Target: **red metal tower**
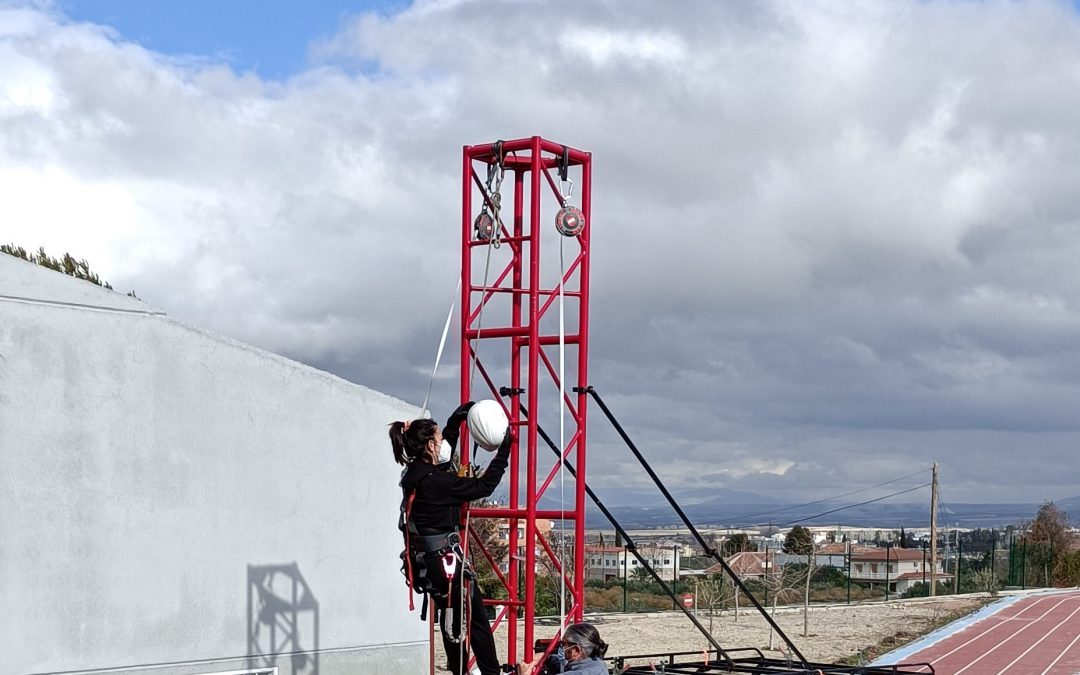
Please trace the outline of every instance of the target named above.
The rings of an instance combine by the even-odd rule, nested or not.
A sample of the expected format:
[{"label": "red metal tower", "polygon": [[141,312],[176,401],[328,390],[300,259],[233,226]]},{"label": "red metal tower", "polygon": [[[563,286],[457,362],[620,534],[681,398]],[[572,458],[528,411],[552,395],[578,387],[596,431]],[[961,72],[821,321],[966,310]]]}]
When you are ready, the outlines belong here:
[{"label": "red metal tower", "polygon": [[[550,564],[565,581],[567,623],[583,620],[585,487],[590,238],[591,154],[537,137],[464,147],[462,185],[461,400],[491,398],[501,401],[518,436],[511,453],[507,506],[471,509],[471,519],[494,518],[508,525],[508,565],[504,573],[472,531],[469,545],[492,562],[509,599],[487,602],[503,606],[494,625],[507,621],[509,663],[527,659],[518,654],[519,621],[523,621],[525,650],[533,644],[537,567]],[[538,452],[541,425],[560,447],[561,459],[544,449],[543,460]],[[504,206],[502,176],[512,177],[511,202]],[[558,525],[544,535],[537,522],[551,521]],[[563,460],[573,467],[577,480],[563,473]],[[469,441],[465,437],[461,445],[464,461],[468,461]],[[561,486],[573,485],[572,500]],[[549,508],[539,508],[544,495]],[[580,212],[570,203],[579,199]],[[578,196],[569,195],[578,184]]]}]

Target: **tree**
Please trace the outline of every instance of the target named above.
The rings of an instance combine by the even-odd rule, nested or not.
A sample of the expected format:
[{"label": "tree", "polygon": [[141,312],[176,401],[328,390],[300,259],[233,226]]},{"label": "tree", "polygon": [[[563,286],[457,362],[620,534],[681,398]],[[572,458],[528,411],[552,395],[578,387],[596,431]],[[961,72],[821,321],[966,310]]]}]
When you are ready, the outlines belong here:
[{"label": "tree", "polygon": [[713,631],[713,619],[717,611],[723,609],[726,605],[728,592],[727,587],[732,585],[724,583],[724,577],[722,573],[709,576],[698,581],[696,585],[695,600],[697,606],[708,610],[709,623],[708,628],[710,635]]},{"label": "tree", "polygon": [[25,248],[11,244],[0,245],[0,251],[47,268],[111,289],[111,285],[106,282],[102,282],[99,276],[90,270],[88,262],[84,259],[76,259],[67,252],[60,258],[53,258],[46,253],[45,248],[40,246],[37,253],[28,253]]},{"label": "tree", "polygon": [[1069,522],[1067,514],[1056,507],[1053,501],[1044,503],[1038,510],[1035,520],[1031,523],[1025,538],[1033,565],[1038,565],[1042,569],[1044,585],[1050,586],[1052,582],[1052,573],[1058,561],[1067,551],[1072,539],[1069,529]]},{"label": "tree", "polygon": [[[771,595],[772,602],[771,613],[775,617],[777,606],[782,600],[785,604],[794,601],[799,597],[798,590],[803,584],[802,566],[798,564],[791,564],[780,566],[774,564],[769,566],[769,571],[761,581]],[[772,650],[774,646],[774,632],[770,625],[768,649]]]},{"label": "tree", "polygon": [[783,552],[795,555],[808,555],[813,551],[814,545],[812,535],[808,529],[800,525],[796,525],[787,533],[783,546]]},{"label": "tree", "polygon": [[996,581],[995,576],[990,569],[986,568],[974,572],[971,576],[971,580],[975,590],[982,592],[986,592],[992,597],[996,597],[1000,584]]},{"label": "tree", "polygon": [[1054,585],[1060,587],[1065,587],[1080,586],[1080,550],[1076,550],[1062,555],[1059,559],[1054,572]]},{"label": "tree", "polygon": [[731,538],[724,541],[721,552],[723,556],[727,557],[739,552],[752,552],[757,551],[757,546],[749,538],[745,533],[739,533],[732,536]]},{"label": "tree", "polygon": [[[498,521],[490,518],[470,518],[469,523],[471,533],[473,540],[470,545],[479,542],[497,564],[507,562],[508,542],[501,541],[498,531]],[[470,548],[470,556],[477,583],[488,593],[501,598],[507,597],[504,586],[488,559],[478,548]],[[495,501],[480,500],[472,503],[473,506],[492,506],[497,505]]]},{"label": "tree", "polygon": [[[24,247],[13,244],[0,244],[0,253],[4,253],[47,268],[103,287],[110,290],[114,289],[108,282],[101,280],[100,276],[91,270],[89,264],[85,258],[77,259],[66,251],[61,258],[50,257],[42,246],[36,253],[30,253]],[[135,291],[130,291],[127,295],[136,299]]]},{"label": "tree", "polygon": [[902,541],[902,548],[918,548],[919,544],[916,540],[913,534],[909,533],[905,533],[905,537]]},{"label": "tree", "polygon": [[548,541],[554,553],[560,558],[558,562],[552,559],[546,551],[538,547],[536,559],[537,567],[534,579],[534,610],[537,615],[549,615],[558,614],[560,609],[560,598],[567,598],[573,583],[574,559],[573,546],[563,544],[557,539],[558,533],[553,531]]}]

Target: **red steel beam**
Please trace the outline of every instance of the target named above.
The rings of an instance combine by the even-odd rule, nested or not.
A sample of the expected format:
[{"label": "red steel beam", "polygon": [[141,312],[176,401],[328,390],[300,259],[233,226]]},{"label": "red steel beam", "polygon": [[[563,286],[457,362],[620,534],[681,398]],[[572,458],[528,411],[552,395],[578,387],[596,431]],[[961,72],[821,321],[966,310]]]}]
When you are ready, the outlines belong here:
[{"label": "red steel beam", "polygon": [[[591,181],[591,154],[535,137],[463,147],[462,177],[461,401],[477,398],[474,384],[496,392],[492,374],[507,378],[511,395],[503,404],[517,436],[511,451],[508,506],[469,508],[470,517],[504,519],[508,526],[509,553],[506,572],[495,574],[507,587],[507,599],[484,602],[503,605],[497,621],[507,620],[507,660],[514,664],[529,654],[518,654],[517,643],[533,644],[538,543],[569,584],[568,623],[582,620],[584,591],[584,482],[586,453],[585,412],[588,401],[583,388],[587,386]],[[566,415],[568,434],[560,451],[577,471],[573,505],[559,509],[540,509],[537,502],[562,467],[558,462],[542,479],[538,472],[538,421],[543,411],[545,420],[557,413]],[[496,200],[480,177],[495,162],[508,179],[499,190],[512,186],[512,204],[501,194],[501,241],[509,245],[511,261],[500,255],[495,282],[477,277],[488,261],[478,257],[496,253],[480,249],[492,243],[474,236],[473,222],[481,206],[491,211]],[[545,392],[560,385],[559,374],[542,348],[560,344],[560,336],[540,332],[541,321],[561,292],[576,332],[562,337],[568,356],[564,399],[540,399],[542,377]],[[585,221],[585,230],[560,242],[561,234],[554,228],[554,212],[566,203],[551,172],[560,168],[565,156],[573,176]],[[558,547],[551,547],[538,528],[538,520],[561,521],[573,527],[559,528],[573,534],[573,562],[556,560]],[[540,257],[552,244],[573,247],[561,279],[546,280]],[[482,382],[473,383],[473,356],[484,353],[491,362],[492,349],[477,349],[483,339],[506,345],[506,364],[476,362]],[[468,436],[462,438],[462,461],[468,462]],[[529,416],[523,419],[520,403],[528,402]],[[518,534],[518,525],[524,526],[524,542]],[[509,608],[523,608],[522,618]],[[518,547],[524,547],[523,559],[517,555]],[[498,303],[490,302],[498,296],[506,299]]]}]

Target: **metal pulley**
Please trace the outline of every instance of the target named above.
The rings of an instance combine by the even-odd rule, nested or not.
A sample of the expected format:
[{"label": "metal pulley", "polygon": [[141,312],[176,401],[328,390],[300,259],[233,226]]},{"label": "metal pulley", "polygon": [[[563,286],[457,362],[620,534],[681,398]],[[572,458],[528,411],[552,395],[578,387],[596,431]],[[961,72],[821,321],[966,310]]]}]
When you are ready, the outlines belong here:
[{"label": "metal pulley", "polygon": [[494,220],[486,208],[484,208],[474,221],[474,229],[476,238],[483,241],[488,241],[495,235],[495,224]]},{"label": "metal pulley", "polygon": [[[582,232],[585,226],[585,220],[583,212],[578,208],[569,204],[568,201],[573,192],[573,181],[564,177],[561,184],[562,206],[556,214],[555,225],[558,232],[564,236],[571,237],[576,236]],[[560,168],[560,173],[565,176],[565,169]]]},{"label": "metal pulley", "polygon": [[501,142],[496,145],[496,156],[500,158],[498,162],[489,165],[486,185],[487,197],[481,211],[474,221],[474,230],[476,238],[481,241],[490,241],[493,247],[499,248],[501,241],[501,221],[499,214],[501,207],[501,198],[500,189],[504,173],[501,158]]},{"label": "metal pulley", "polygon": [[555,224],[556,228],[561,235],[569,237],[576,236],[582,232],[585,226],[585,220],[583,212],[577,207],[569,205],[565,205],[556,213]]}]

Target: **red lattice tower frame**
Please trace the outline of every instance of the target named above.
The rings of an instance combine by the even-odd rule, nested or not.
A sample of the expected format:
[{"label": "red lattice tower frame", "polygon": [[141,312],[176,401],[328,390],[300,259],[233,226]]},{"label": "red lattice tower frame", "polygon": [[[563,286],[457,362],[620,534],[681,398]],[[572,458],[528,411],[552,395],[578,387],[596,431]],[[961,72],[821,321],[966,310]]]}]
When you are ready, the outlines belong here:
[{"label": "red lattice tower frame", "polygon": [[[532,647],[538,553],[542,552],[567,582],[566,622],[580,622],[583,616],[586,435],[590,236],[591,154],[537,137],[464,147],[462,186],[461,400],[491,398],[501,401],[518,436],[511,451],[507,507],[471,508],[471,519],[496,518],[508,525],[508,567],[504,573],[493,563],[510,600],[485,601],[502,607],[493,626],[507,621],[507,661],[518,663],[519,620],[524,623],[524,649]],[[473,222],[482,207],[494,208],[484,180],[489,166],[501,157],[505,173],[502,196],[500,249],[490,250],[488,241],[477,238]],[[558,487],[560,462],[548,448],[538,457],[538,423],[563,414],[566,443],[560,452],[576,473],[572,503]],[[586,227],[576,236],[565,237],[555,228],[555,213],[568,201],[579,201]],[[572,536],[572,571],[558,558],[559,545],[537,529],[538,520],[562,524],[548,533]],[[561,275],[564,324],[564,397],[559,396],[559,281]],[[577,188],[575,197],[564,202],[559,170],[563,165]],[[542,255],[556,251],[554,277],[544,280]],[[492,556],[472,531],[469,546],[492,563]],[[563,507],[541,510],[538,504],[546,492]],[[494,368],[482,359],[498,353],[500,361]],[[466,437],[461,444],[464,461],[468,461],[469,444]],[[541,424],[558,445],[560,435],[545,424]],[[508,378],[510,396],[499,396]],[[524,525],[524,541],[519,541],[518,527]],[[470,382],[475,367],[477,383]],[[522,545],[524,556],[515,555]],[[520,594],[516,579],[523,581]]]}]

